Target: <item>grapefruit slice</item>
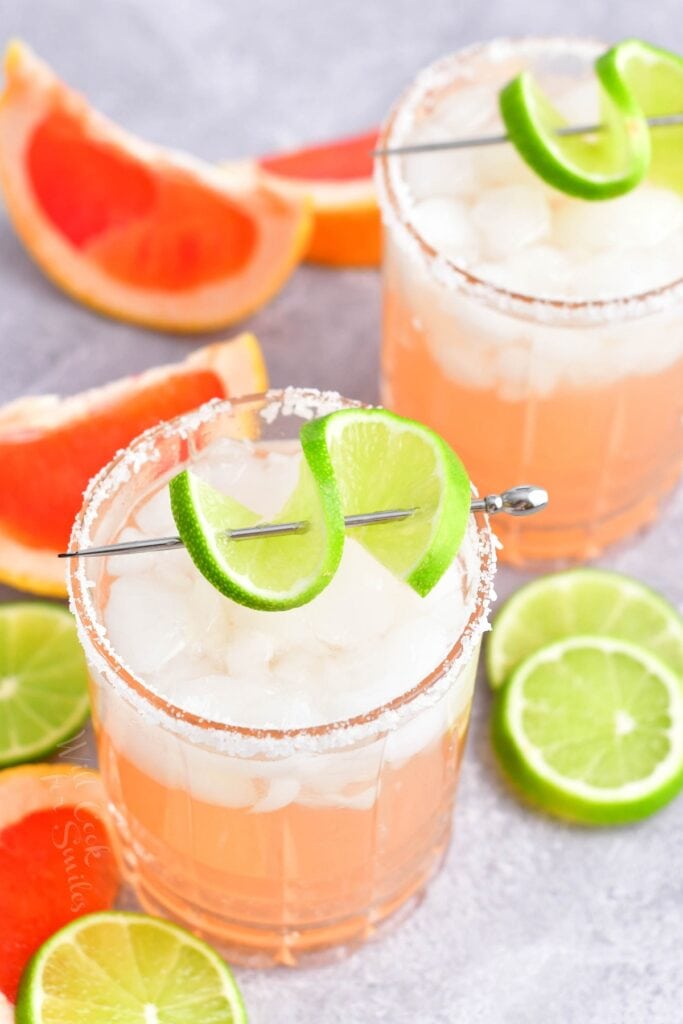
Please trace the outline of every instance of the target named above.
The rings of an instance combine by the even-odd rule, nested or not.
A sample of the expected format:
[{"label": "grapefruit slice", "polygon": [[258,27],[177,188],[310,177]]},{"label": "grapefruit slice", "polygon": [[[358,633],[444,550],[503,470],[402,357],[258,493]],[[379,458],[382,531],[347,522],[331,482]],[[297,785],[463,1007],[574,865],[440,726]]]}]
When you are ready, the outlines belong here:
[{"label": "grapefruit slice", "polygon": [[182,363],[158,368],[65,399],[54,396],[24,397],[0,409],[0,556],[0,581],[42,595],[65,596],[64,568],[55,555],[67,549],[72,524],[82,502],[82,495],[90,478],[137,435],[162,420],[168,419],[197,407],[209,399],[263,391],[267,386],[267,374],[256,337],[245,333],[230,341],[218,342],[197,350]]},{"label": "grapefruit slice", "polygon": [[305,257],[308,261],[336,267],[368,267],[380,265],[381,233],[380,217],[374,189],[372,151],[376,144],[378,133],[376,129],[364,134],[257,159],[252,164],[267,185],[293,201],[308,196],[312,200],[314,217],[312,234]]},{"label": "grapefruit slice", "polygon": [[0,771],[0,950],[0,994],[13,1003],[21,974],[28,960],[47,938],[68,922],[84,914],[110,908],[114,903],[118,886],[118,870],[106,822],[105,796],[98,773],[76,766],[37,764]]},{"label": "grapefruit slice", "polygon": [[309,238],[311,217],[305,197],[276,191],[259,179],[232,181],[216,169],[184,155],[156,148],[131,136],[92,110],[83,98],[71,90],[21,42],[9,45],[5,58],[6,88],[0,100],[0,180],[12,221],[32,256],[55,283],[84,303],[118,318],[173,331],[199,331],[224,326],[251,313],[277,292],[301,258]]}]

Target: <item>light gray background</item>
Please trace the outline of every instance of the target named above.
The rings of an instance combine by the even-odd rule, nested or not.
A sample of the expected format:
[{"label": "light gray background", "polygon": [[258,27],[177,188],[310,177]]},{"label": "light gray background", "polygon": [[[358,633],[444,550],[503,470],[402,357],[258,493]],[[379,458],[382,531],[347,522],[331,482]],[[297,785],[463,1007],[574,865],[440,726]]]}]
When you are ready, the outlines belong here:
[{"label": "light gray background", "polygon": [[[671,1024],[683,1020],[683,875],[683,799],[641,826],[601,832],[569,828],[520,807],[498,779],[487,738],[488,693],[480,684],[458,803],[455,839],[444,868],[419,909],[398,930],[337,966],[305,971],[238,972],[253,1024],[357,1024],[361,1022],[497,1024]],[[19,34],[110,117],[152,141],[189,149],[208,159],[239,156],[362,129],[377,122],[417,69],[439,55],[480,38],[503,34],[581,33],[613,41],[631,34],[683,50],[683,27],[678,0],[604,2],[507,0],[461,3],[454,0],[117,0],[0,0],[0,39]],[[55,291],[28,259],[0,211],[0,402],[28,393],[76,391],[160,363],[178,360],[200,343],[154,334],[96,317]],[[374,272],[330,272],[304,267],[267,308],[248,321],[263,343],[273,384],[315,384],[370,401],[377,397],[380,281]],[[603,561],[638,576],[683,605],[683,493],[680,489],[658,527]],[[523,577],[504,570],[498,591],[506,595]]]}]

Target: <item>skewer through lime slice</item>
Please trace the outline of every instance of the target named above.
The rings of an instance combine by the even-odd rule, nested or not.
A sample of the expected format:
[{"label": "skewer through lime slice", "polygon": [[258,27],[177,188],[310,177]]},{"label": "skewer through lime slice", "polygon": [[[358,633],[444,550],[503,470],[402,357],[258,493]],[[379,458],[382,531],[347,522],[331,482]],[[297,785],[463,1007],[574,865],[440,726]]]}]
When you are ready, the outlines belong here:
[{"label": "skewer through lime slice", "polygon": [[329,583],[340,562],[344,540],[344,515],[400,509],[415,511],[405,519],[354,528],[354,537],[388,569],[424,597],[434,586],[453,560],[461,544],[469,515],[471,494],[468,476],[458,457],[437,434],[418,423],[380,409],[346,409],[303,425],[300,434],[303,456],[300,479],[292,495],[273,523],[306,521],[307,529],[286,535],[230,540],[225,531],[259,524],[261,518],[232,498],[220,493],[186,469],[170,482],[172,508],[179,534],[200,572],[221,592],[241,604],[262,610],[283,610],[308,603]]},{"label": "skewer through lime slice", "polygon": [[683,112],[683,58],[638,40],[627,40],[613,47],[596,60],[595,69],[601,89],[601,130],[592,135],[560,135],[557,131],[567,126],[563,117],[538,86],[530,73],[524,71],[501,91],[499,99],[501,113],[510,139],[529,166],[548,184],[570,195],[589,200],[604,200],[624,194],[634,188],[648,173],[656,183],[680,189],[683,163],[683,128],[668,127],[651,133],[646,118]]}]

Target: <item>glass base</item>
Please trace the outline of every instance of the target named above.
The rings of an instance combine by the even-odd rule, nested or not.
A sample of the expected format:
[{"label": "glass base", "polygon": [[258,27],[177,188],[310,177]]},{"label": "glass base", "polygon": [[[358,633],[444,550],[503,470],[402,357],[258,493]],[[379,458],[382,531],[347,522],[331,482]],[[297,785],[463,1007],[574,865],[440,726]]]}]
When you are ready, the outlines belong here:
[{"label": "glass base", "polygon": [[[293,967],[326,965],[344,960],[367,941],[379,938],[404,921],[421,903],[428,883],[441,867],[449,844],[451,831],[449,826],[409,884],[390,898],[369,907],[363,913],[311,925],[279,923],[271,926],[250,924],[244,921],[234,921],[220,915],[211,913],[175,892],[161,886],[158,874],[146,870],[139,860],[134,868],[124,850],[123,863],[124,878],[134,899],[146,913],[176,921],[206,940],[230,963],[252,968],[283,966]],[[129,907],[133,899],[124,897],[124,901]]]},{"label": "glass base", "polygon": [[646,528],[658,518],[662,503],[666,501],[679,480],[680,470],[678,465],[660,485],[657,491],[644,495],[641,500],[623,509],[588,522],[569,525],[557,524],[546,525],[542,514],[536,519],[516,519],[500,516],[495,519],[494,529],[503,546],[498,556],[501,562],[517,567],[556,568],[561,565],[593,559],[601,554],[605,549]]}]

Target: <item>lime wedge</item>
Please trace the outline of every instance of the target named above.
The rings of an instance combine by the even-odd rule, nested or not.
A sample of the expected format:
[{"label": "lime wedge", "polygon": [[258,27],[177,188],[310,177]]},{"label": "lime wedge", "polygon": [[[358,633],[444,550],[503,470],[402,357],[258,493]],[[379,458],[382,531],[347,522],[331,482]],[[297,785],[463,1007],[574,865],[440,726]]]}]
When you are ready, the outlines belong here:
[{"label": "lime wedge", "polygon": [[404,580],[423,597],[430,592],[453,560],[462,542],[469,516],[471,493],[469,478],[460,460],[441,437],[423,425],[381,409],[344,409],[305,424],[301,431],[302,440],[329,453],[341,499],[344,515],[395,509],[416,509],[415,513],[404,520],[354,528],[353,535],[370,553],[397,577]]},{"label": "lime wedge", "polygon": [[282,610],[306,604],[327,585],[336,571],[343,551],[344,523],[331,465],[326,451],[302,440],[304,457],[295,489],[279,515],[270,522],[306,521],[311,525],[302,533],[230,541],[226,534],[227,530],[257,525],[262,519],[236,500],[219,492],[188,470],[182,472],[170,481],[171,506],[179,534],[199,571],[224,595],[245,606],[263,610]]},{"label": "lime wedge", "polygon": [[237,985],[227,965],[208,945],[175,924],[141,914],[118,912],[102,912],[84,916],[62,928],[43,945],[29,963],[21,981],[16,1010],[18,1024],[162,1024],[245,1024],[246,1013]]},{"label": "lime wedge", "polygon": [[539,578],[519,589],[503,606],[496,616],[486,649],[486,662],[489,681],[493,688],[500,686],[523,660],[540,648],[557,640],[579,634],[610,637],[637,644],[656,656],[683,681],[683,618],[665,599],[637,580],[607,570],[578,568]]},{"label": "lime wedge", "polygon": [[626,823],[645,817],[671,800],[683,786],[683,691],[675,674],[656,657],[635,645],[604,637],[575,637],[546,646],[521,663],[497,698],[493,716],[493,743],[503,769],[526,798],[549,813],[581,823],[602,825]]},{"label": "lime wedge", "polygon": [[601,122],[605,127],[594,135],[560,136],[557,130],[566,126],[565,120],[538,87],[530,73],[522,73],[502,90],[499,99],[501,114],[511,141],[527,164],[548,184],[568,194],[590,200],[608,199],[629,191],[641,181],[651,167],[650,176],[660,184],[681,188],[683,128],[668,128],[651,134],[646,118],[681,112],[683,101],[683,58],[638,40],[627,40],[610,49],[596,61],[595,68],[601,89]]},{"label": "lime wedge", "polygon": [[75,622],[70,612],[62,606],[41,602],[16,602],[0,606],[0,768],[45,757],[80,729],[88,715],[87,672],[85,660],[77,638]]}]

